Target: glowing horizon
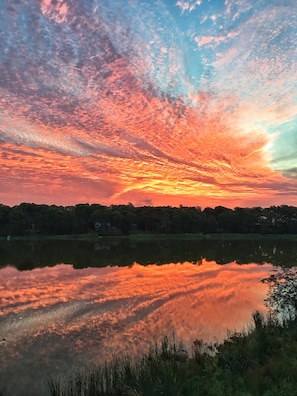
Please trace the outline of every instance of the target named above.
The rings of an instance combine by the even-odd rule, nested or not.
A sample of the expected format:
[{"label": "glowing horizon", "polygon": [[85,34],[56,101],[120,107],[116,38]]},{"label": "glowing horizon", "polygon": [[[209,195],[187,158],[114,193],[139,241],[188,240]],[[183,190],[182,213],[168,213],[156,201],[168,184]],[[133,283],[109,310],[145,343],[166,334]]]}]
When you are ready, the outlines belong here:
[{"label": "glowing horizon", "polygon": [[297,4],[292,0],[277,2],[266,0],[258,4],[251,0],[219,1],[214,0],[160,1],[137,0],[133,2],[111,1],[30,0],[22,3],[12,0],[4,0],[0,5],[1,40],[0,73],[0,203],[11,205],[27,202],[64,205],[84,203],[151,205],[246,206],[297,205],[297,47]]}]

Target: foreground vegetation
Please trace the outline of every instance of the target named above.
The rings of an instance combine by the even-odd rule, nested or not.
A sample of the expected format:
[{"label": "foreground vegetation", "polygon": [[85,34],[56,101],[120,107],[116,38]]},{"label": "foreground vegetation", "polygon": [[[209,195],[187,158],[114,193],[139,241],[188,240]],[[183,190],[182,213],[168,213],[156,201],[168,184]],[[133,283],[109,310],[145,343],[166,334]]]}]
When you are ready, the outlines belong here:
[{"label": "foreground vegetation", "polygon": [[149,233],[166,234],[180,234],[184,233],[199,234],[231,233],[242,234],[297,234],[297,207],[284,205],[265,208],[256,207],[252,208],[239,208],[231,209],[220,206],[213,208],[208,207],[203,210],[199,207],[177,207],[165,206],[155,207],[149,206],[135,207],[131,204],[125,205],[112,205],[108,207],[98,204],[79,204],[74,206],[38,205],[31,203],[23,203],[12,207],[0,204],[0,235],[4,236],[11,235],[15,236],[32,235],[60,235],[96,233],[100,235],[124,235]]},{"label": "foreground vegetation", "polygon": [[261,280],[269,285],[266,303],[270,313],[265,317],[258,310],[253,314],[254,326],[245,332],[232,334],[221,344],[208,345],[201,340],[195,340],[191,353],[186,352],[182,345],[178,345],[174,339],[169,342],[167,337],[136,362],[132,362],[128,359],[111,363],[97,369],[76,373],[67,380],[49,380],[48,385],[51,396],[155,396],[163,395],[174,396],[218,396],[222,395],[231,396],[291,396],[296,395],[297,383],[297,271],[295,267],[276,270],[269,278]]},{"label": "foreground vegetation", "polygon": [[65,380],[55,380],[51,379],[48,383],[49,391],[51,396],[110,396],[114,395],[129,396],[135,395],[148,396],[211,395],[215,396],[226,395],[233,396],[238,395],[285,396],[296,395],[297,383],[297,330],[295,321],[290,321],[283,325],[274,318],[270,317],[264,319],[261,313],[257,312],[253,315],[255,328],[245,333],[233,334],[222,345],[208,345],[199,340],[194,341],[192,353],[187,353],[184,348],[173,340],[170,343],[166,336],[161,343],[153,348],[138,361],[134,362],[128,359],[111,363],[96,369],[77,372],[71,377]]}]

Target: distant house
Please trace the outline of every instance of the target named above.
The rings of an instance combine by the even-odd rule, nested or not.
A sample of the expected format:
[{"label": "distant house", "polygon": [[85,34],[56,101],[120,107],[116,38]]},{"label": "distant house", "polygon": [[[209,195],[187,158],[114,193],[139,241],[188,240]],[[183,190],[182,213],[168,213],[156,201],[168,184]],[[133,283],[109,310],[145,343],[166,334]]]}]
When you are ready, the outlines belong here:
[{"label": "distant house", "polygon": [[94,223],[94,227],[95,231],[106,231],[111,229],[111,224],[108,222],[98,222],[98,221]]},{"label": "distant house", "polygon": [[95,231],[99,231],[101,227],[101,223],[97,222],[95,222],[94,227]]}]

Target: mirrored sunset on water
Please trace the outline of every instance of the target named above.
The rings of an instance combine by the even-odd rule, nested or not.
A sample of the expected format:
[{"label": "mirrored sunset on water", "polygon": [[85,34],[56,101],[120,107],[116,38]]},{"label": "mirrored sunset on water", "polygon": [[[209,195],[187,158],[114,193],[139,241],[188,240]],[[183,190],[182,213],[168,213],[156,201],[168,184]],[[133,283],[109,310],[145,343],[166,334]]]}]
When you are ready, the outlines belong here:
[{"label": "mirrored sunset on water", "polygon": [[194,339],[202,339],[210,343],[222,342],[226,338],[229,331],[241,331],[252,325],[252,312],[258,310],[265,311],[264,300],[268,287],[259,281],[268,276],[273,266],[269,264],[260,265],[255,263],[239,265],[234,262],[222,265],[204,259],[196,264],[189,262],[142,266],[136,263],[129,267],[114,267],[73,269],[72,265],[61,264],[53,267],[36,268],[30,271],[21,271],[9,266],[0,270],[0,287],[1,295],[0,310],[1,338],[3,338],[0,359],[1,365],[0,376],[4,382],[14,387],[15,394],[25,395],[29,388],[32,395],[41,395],[46,380],[52,375],[65,375],[72,370],[105,362],[120,356],[138,357],[152,345],[161,340],[164,335],[175,336],[190,352]]}]

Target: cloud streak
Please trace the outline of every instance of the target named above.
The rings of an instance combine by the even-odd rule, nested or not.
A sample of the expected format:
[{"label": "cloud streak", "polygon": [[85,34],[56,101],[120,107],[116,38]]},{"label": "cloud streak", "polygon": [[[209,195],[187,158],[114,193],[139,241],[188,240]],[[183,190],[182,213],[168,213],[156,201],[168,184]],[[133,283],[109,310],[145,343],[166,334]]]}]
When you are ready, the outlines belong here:
[{"label": "cloud streak", "polygon": [[[18,3],[7,0],[1,4],[1,25],[6,33],[1,35],[0,80],[0,167],[0,198],[3,203],[16,204],[26,200],[45,203],[73,204],[86,201],[107,204],[132,202],[139,205],[148,200],[156,205],[171,204],[244,206],[249,205],[296,204],[297,182],[293,164],[284,160],[280,169],[275,160],[286,150],[286,140],[293,140],[294,130],[284,127],[294,120],[297,110],[294,63],[296,59],[294,15],[297,11],[293,2],[287,1],[281,6],[265,4],[257,12],[248,1],[227,2],[218,8],[205,2],[179,2],[169,6],[165,1],[154,4],[147,1],[131,3],[82,2],[74,3],[67,0]],[[279,190],[287,193],[280,199]]]}]

